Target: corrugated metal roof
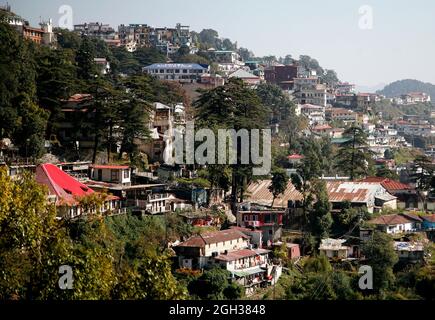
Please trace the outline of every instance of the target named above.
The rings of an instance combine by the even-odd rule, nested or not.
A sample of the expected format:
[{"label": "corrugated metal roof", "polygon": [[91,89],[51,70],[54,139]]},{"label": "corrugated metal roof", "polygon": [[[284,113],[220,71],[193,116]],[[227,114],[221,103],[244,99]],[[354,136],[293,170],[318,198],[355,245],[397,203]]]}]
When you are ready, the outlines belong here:
[{"label": "corrugated metal roof", "polygon": [[402,183],[388,178],[382,177],[368,177],[359,181],[361,182],[380,183],[385,189],[390,190],[408,190],[412,188],[407,184]]},{"label": "corrugated metal roof", "polygon": [[[271,184],[271,180],[258,180],[250,184],[247,189],[247,201],[263,205],[271,205],[273,200],[273,195],[268,189]],[[288,201],[300,201],[303,199],[301,193],[295,188],[293,184],[289,181],[286,189],[284,193],[276,198],[273,205],[274,208],[288,208]]]},{"label": "corrugated metal roof", "polygon": [[362,182],[351,182],[329,181],[327,184],[327,189],[329,197],[330,202],[342,202],[347,201],[355,203],[366,203],[373,199],[378,193],[382,193],[387,191],[379,184],[370,183]]}]

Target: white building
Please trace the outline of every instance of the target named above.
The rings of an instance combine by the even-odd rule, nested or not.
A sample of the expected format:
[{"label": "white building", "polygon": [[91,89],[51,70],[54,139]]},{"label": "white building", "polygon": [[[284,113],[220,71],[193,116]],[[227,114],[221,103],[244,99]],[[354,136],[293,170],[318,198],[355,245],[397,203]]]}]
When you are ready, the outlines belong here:
[{"label": "white building", "polygon": [[131,183],[130,166],[110,165],[93,165],[89,167],[91,171],[90,174],[90,178],[95,181],[100,181],[104,182],[115,183],[125,185],[130,185]]},{"label": "white building", "polygon": [[201,76],[209,72],[209,66],[196,64],[192,63],[174,63],[162,64],[158,63],[143,68],[143,71],[161,80],[167,80],[183,82],[189,82],[193,83],[201,80]]},{"label": "white building", "polygon": [[309,125],[322,124],[325,122],[325,108],[324,106],[309,104],[305,104],[300,106],[300,113],[308,118],[309,122]]},{"label": "white building", "polygon": [[99,68],[101,73],[101,74],[105,75],[109,73],[111,69],[110,64],[107,60],[106,58],[94,58],[94,61]]},{"label": "white building", "polygon": [[330,259],[334,258],[339,259],[345,259],[349,257],[350,249],[352,248],[342,245],[348,240],[344,239],[336,239],[328,238],[326,239],[322,239],[321,242],[319,249],[320,253],[326,254],[324,255]]},{"label": "white building", "polygon": [[409,215],[406,216],[398,214],[393,214],[389,215],[383,215],[369,221],[368,223],[376,226],[380,230],[389,234],[394,234],[408,232],[412,232],[417,230],[416,223],[420,223],[422,221],[412,219]]}]

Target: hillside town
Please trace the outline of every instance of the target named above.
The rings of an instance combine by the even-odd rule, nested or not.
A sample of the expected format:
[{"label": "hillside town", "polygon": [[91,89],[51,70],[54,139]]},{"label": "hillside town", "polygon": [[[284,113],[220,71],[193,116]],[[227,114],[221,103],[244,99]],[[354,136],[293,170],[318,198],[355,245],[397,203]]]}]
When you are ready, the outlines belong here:
[{"label": "hillside town", "polygon": [[[37,241],[60,242],[56,249],[44,245],[42,251],[64,262],[83,268],[77,260],[63,261],[58,251],[66,239],[77,256],[90,243],[99,249],[90,255],[90,264],[105,261],[99,270],[113,264],[105,257],[109,241],[126,242],[116,251],[127,259],[102,276],[118,281],[107,295],[70,295],[70,299],[165,299],[185,299],[191,297],[199,299],[361,299],[371,296],[382,299],[433,299],[435,207],[435,112],[429,93],[411,91],[393,97],[378,93],[358,92],[355,84],[339,80],[335,71],[321,68],[316,60],[307,56],[296,58],[258,57],[228,40],[193,31],[184,23],[154,27],[145,23],[114,26],[100,22],[75,23],[73,30],[54,28],[51,18],[33,27],[8,5],[0,8],[2,49],[8,47],[9,59],[32,57],[34,80],[21,76],[28,66],[18,60],[16,87],[0,97],[0,184],[0,256],[9,257],[20,248],[32,251]],[[188,125],[193,123],[196,128],[271,129],[271,173],[259,176],[250,174],[253,164],[170,163],[166,160],[176,150],[174,138],[178,133],[187,141]],[[316,285],[330,286],[333,280],[316,278],[324,272],[346,277],[351,294],[341,287],[332,297],[326,289],[302,292],[295,289],[311,276]],[[373,266],[375,289],[367,293],[351,286],[362,265]],[[165,275],[158,279],[143,277],[139,286],[147,291],[126,288],[148,263]],[[0,299],[25,299],[28,295],[13,287],[13,278],[0,281]],[[13,233],[39,237],[30,230],[14,226],[14,218],[48,233],[33,243]],[[42,297],[62,299],[62,293],[44,288]],[[411,272],[414,276],[412,284],[401,284]],[[224,277],[220,285],[210,284],[218,276]],[[20,94],[22,84],[35,88]],[[163,284],[169,292],[159,292],[157,283]],[[83,283],[93,284],[80,270]],[[57,272],[37,270],[46,277]],[[139,268],[133,262],[136,255],[141,257]],[[43,222],[39,226],[37,214],[44,215]],[[25,208],[37,208],[30,215]]]}]

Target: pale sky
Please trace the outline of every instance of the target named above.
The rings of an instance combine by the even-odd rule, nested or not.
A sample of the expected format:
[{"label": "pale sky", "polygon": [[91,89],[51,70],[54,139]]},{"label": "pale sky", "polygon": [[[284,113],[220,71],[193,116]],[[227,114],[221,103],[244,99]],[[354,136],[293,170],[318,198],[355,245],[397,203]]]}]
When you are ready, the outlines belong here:
[{"label": "pale sky", "polygon": [[[217,30],[220,36],[229,38],[240,46],[249,48],[258,56],[269,55],[284,56],[288,53],[297,58],[300,54],[309,55],[319,61],[322,67],[336,70],[341,80],[353,82],[358,85],[371,86],[407,78],[435,83],[435,0],[282,0],[113,0],[8,0],[12,10],[36,26],[41,18],[52,18],[56,26],[61,16],[58,12],[61,5],[70,5],[73,10],[73,23],[94,22],[108,23],[116,28],[118,24],[140,23],[156,26],[174,26],[178,22],[190,26],[191,30],[200,31],[204,28],[211,28]],[[372,10],[372,29],[360,29],[359,24],[370,25],[362,14],[369,12],[358,13],[360,8],[368,5]],[[7,0],[0,0],[0,4],[5,4]]]}]

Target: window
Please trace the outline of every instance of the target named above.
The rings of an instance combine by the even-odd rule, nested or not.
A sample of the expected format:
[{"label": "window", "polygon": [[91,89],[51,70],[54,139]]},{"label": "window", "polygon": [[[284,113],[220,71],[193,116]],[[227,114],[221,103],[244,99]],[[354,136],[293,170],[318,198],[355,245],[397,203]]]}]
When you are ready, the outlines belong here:
[{"label": "window", "polygon": [[119,171],[117,170],[111,170],[111,180],[114,181],[118,181],[119,179]]},{"label": "window", "polygon": [[188,73],[188,70],[187,69],[183,69],[183,73]]},{"label": "window", "polygon": [[124,170],[124,179],[128,179],[130,175],[130,173],[128,169],[126,170]]},{"label": "window", "polygon": [[164,73],[164,69],[160,69],[159,71],[160,73]]}]

